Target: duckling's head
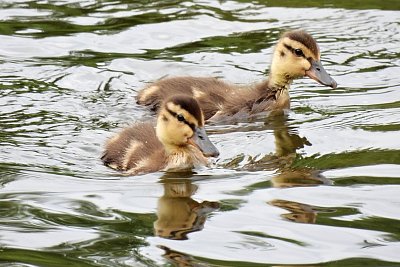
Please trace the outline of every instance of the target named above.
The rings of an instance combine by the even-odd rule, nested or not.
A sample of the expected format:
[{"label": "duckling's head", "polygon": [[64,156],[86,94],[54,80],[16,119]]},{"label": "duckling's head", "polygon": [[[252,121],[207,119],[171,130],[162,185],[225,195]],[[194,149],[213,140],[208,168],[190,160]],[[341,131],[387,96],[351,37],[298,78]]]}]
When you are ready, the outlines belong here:
[{"label": "duckling's head", "polygon": [[271,70],[270,79],[272,83],[279,86],[283,86],[291,83],[292,80],[306,76],[311,78],[324,85],[336,88],[337,84],[324,69],[320,61],[320,53],[318,45],[311,35],[302,30],[297,30],[284,33],[277,44],[275,49],[271,66]]},{"label": "duckling's head", "polygon": [[163,144],[168,152],[189,146],[193,146],[198,149],[207,157],[217,157],[219,153],[215,146],[212,144],[207,135],[204,128],[204,116],[197,101],[191,97],[183,95],[176,95],[164,101],[158,115],[156,131],[159,139]]}]

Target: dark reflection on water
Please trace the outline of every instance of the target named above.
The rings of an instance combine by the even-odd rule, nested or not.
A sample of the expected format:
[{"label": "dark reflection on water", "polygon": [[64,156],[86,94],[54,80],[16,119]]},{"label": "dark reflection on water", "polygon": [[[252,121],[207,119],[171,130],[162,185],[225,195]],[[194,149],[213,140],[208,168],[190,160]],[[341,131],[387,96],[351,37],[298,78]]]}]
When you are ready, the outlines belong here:
[{"label": "dark reflection on water", "polygon": [[287,210],[291,213],[286,214],[282,214],[282,217],[295,222],[306,223],[314,223],[316,222],[317,212],[311,206],[300,203],[293,202],[282,200],[273,200],[268,203],[274,206],[282,208]]},{"label": "dark reflection on water", "polygon": [[[399,37],[400,6],[397,0],[385,1],[181,1],[2,1],[0,5],[0,266],[329,266],[396,266],[399,262],[400,233],[398,204],[400,163],[399,122],[400,118]],[[152,119],[150,112],[134,104],[135,95],[145,84],[163,77],[177,75],[215,76],[240,84],[247,84],[264,79],[275,41],[283,31],[303,27],[318,40],[324,65],[341,86],[335,90],[320,86],[308,79],[296,81],[291,87],[292,111],[285,114],[272,114],[234,123],[207,126],[210,137],[222,153],[214,168],[195,170],[192,174],[158,173],[134,177],[125,177],[103,166],[100,157],[104,141],[115,131],[134,121]]]},{"label": "dark reflection on water", "polygon": [[[296,151],[310,145],[312,145],[306,137],[299,136],[295,127],[288,125],[288,116],[281,112],[275,112],[268,115],[263,121],[263,126],[258,128],[258,130],[263,129],[263,130],[268,129],[272,131],[274,140],[275,148],[274,153],[266,154],[262,159],[250,159],[249,161],[242,169],[254,171],[259,170],[269,170],[277,172],[271,179],[272,186],[280,188],[300,186],[327,185],[331,185],[334,183],[326,178],[320,173],[324,170],[310,167],[300,167],[302,166],[292,167],[296,164],[294,163],[302,160],[303,156]],[[234,168],[236,164],[242,160],[242,156],[234,159],[225,166],[228,168]],[[248,128],[241,128],[242,131],[251,130]]]},{"label": "dark reflection on water", "polygon": [[[268,169],[276,171],[271,180],[271,186],[278,188],[284,188],[308,186],[328,185],[332,185],[333,181],[329,180],[321,174],[322,170],[318,170],[314,168],[302,167],[293,168],[293,162],[302,157],[296,151],[299,149],[312,145],[306,137],[301,137],[296,133],[296,129],[288,126],[288,116],[281,112],[274,112],[269,114],[264,122],[264,127],[270,128],[273,132],[275,147],[275,153],[271,155],[267,155],[261,159],[250,163],[245,168],[251,170],[264,170]],[[272,199],[268,204],[284,209],[291,213],[280,215],[284,218],[294,222],[305,223],[315,223],[317,216],[319,210],[324,210],[306,204],[278,199]],[[257,188],[256,184],[251,187]]]},{"label": "dark reflection on water", "polygon": [[161,180],[164,190],[164,194],[159,198],[157,206],[157,219],[154,223],[155,235],[165,238],[180,240],[184,240],[188,238],[187,235],[192,232],[201,230],[204,226],[208,214],[213,211],[217,210],[219,207],[219,202],[207,201],[197,202],[192,198],[198,188],[198,187],[191,182],[190,177],[186,178],[173,178],[168,175]]}]

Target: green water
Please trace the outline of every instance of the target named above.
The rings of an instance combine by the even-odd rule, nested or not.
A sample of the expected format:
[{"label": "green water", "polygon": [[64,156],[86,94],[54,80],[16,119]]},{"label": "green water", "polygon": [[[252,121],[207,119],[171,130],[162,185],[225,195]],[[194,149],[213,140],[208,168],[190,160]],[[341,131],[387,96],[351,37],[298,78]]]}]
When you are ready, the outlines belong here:
[{"label": "green water", "polygon": [[[261,266],[400,266],[400,174],[400,1],[241,1],[2,1],[0,5],[0,266]],[[208,126],[209,136],[221,153],[214,167],[187,174],[156,173],[132,177],[123,176],[103,166],[100,159],[104,142],[122,127],[139,120],[149,120],[153,115],[135,104],[134,97],[147,83],[166,76],[185,75],[218,77],[239,84],[250,84],[266,78],[274,44],[283,30],[303,28],[316,38],[320,46],[324,67],[339,84],[335,91],[306,78],[295,81],[291,88],[292,109],[287,115],[229,124]],[[165,228],[165,221],[189,209],[192,220],[172,229]]]}]

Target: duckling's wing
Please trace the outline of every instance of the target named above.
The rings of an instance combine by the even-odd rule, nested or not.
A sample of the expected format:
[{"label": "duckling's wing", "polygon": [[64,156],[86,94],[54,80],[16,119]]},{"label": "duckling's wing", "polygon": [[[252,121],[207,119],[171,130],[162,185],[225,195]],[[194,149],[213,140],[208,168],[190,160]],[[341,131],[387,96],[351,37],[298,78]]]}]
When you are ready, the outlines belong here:
[{"label": "duckling's wing", "polygon": [[112,168],[123,171],[127,171],[137,167],[153,154],[163,151],[163,147],[156,135],[154,123],[139,123],[124,129],[108,140],[106,144],[104,152],[101,158],[104,164]]},{"label": "duckling's wing", "polygon": [[190,96],[194,98],[198,101],[206,119],[212,117],[219,109],[225,101],[226,97],[232,89],[232,86],[225,83],[215,78],[199,77],[174,77],[160,80],[139,91],[139,92],[136,98],[138,104],[148,106],[154,111],[158,110],[162,101],[171,96],[181,94]]}]

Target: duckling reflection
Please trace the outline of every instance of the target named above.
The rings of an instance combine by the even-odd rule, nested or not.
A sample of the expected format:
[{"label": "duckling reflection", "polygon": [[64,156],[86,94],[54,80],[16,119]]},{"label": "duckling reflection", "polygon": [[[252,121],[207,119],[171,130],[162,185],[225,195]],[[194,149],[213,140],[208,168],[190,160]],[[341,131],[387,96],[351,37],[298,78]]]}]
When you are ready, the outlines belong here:
[{"label": "duckling reflection", "polygon": [[[304,137],[301,137],[289,130],[287,123],[287,118],[282,114],[276,114],[270,121],[274,128],[275,145],[276,145],[275,155],[279,160],[278,170],[276,175],[271,180],[271,182],[274,187],[281,188],[305,186],[332,185],[332,181],[323,176],[319,170],[305,167],[299,168],[292,168],[293,163],[298,156],[296,150],[312,144]],[[269,204],[278,207],[288,210],[290,212],[280,215],[284,218],[291,221],[301,223],[315,223],[317,218],[317,211],[311,206],[306,204],[284,200],[276,199],[269,202]]]},{"label": "duckling reflection", "polygon": [[210,266],[205,264],[200,263],[198,259],[194,259],[192,256],[176,251],[164,246],[159,246],[159,248],[163,249],[166,253],[162,256],[166,259],[174,266],[181,267],[197,267]]},{"label": "duckling reflection", "polygon": [[269,202],[268,203],[274,206],[282,208],[288,210],[290,213],[283,214],[280,216],[288,220],[300,223],[312,223],[312,224],[316,222],[317,214],[317,213],[313,208],[312,206],[305,204],[284,200],[282,200],[276,199]]},{"label": "duckling reflection", "polygon": [[296,168],[292,165],[299,156],[296,150],[312,145],[307,139],[306,137],[300,137],[296,132],[294,128],[288,126],[288,120],[287,115],[280,111],[275,111],[268,116],[265,124],[273,129],[275,145],[275,153],[272,155],[267,155],[260,160],[247,166],[248,169],[256,170],[260,169],[265,170],[276,170],[276,175],[271,180],[272,186],[277,187],[312,186],[325,184],[331,186],[332,182],[321,174],[320,171],[312,168],[304,167]]},{"label": "duckling reflection", "polygon": [[192,199],[192,197],[198,189],[198,186],[193,184],[190,179],[180,178],[167,178],[162,180],[164,188],[164,193],[158,202],[157,215],[158,219],[154,223],[155,235],[165,238],[177,240],[183,240],[187,239],[187,234],[193,232],[202,230],[203,228],[208,214],[213,211],[219,208],[219,203],[217,202],[208,201],[198,202]]}]

